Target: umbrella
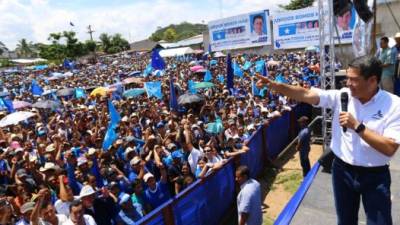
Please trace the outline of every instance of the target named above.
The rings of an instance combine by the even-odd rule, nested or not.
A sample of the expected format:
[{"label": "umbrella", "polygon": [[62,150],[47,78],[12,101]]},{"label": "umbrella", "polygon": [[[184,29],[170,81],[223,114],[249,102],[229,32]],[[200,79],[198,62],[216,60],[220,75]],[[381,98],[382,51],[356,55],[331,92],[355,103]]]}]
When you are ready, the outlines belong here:
[{"label": "umbrella", "polygon": [[46,90],[42,93],[42,97],[43,96],[53,93],[57,91],[57,89],[52,89],[48,90]]},{"label": "umbrella", "polygon": [[178,98],[178,104],[182,105],[187,104],[195,103],[197,102],[201,102],[205,100],[204,97],[198,94],[191,94],[187,93],[182,95]]},{"label": "umbrella", "polygon": [[141,73],[141,71],[134,71],[132,72],[131,72],[127,75],[129,76],[133,76],[142,74]]},{"label": "umbrella", "polygon": [[109,89],[105,87],[97,87],[99,88],[95,88],[90,94],[92,96],[100,95],[102,96],[106,96],[109,91]]},{"label": "umbrella", "polygon": [[32,105],[31,103],[24,101],[13,101],[13,108],[16,109],[20,109],[28,107],[31,107]]},{"label": "umbrella", "polygon": [[195,72],[201,69],[204,69],[204,67],[199,65],[194,66],[190,67],[190,70],[194,72]]},{"label": "umbrella", "polygon": [[124,92],[123,95],[125,97],[136,97],[140,95],[141,95],[146,92],[144,88],[133,88],[135,89],[130,89]]},{"label": "umbrella", "polygon": [[125,79],[122,81],[125,85],[126,84],[135,83],[140,84],[144,82],[142,78],[130,77]]},{"label": "umbrella", "polygon": [[124,85],[123,84],[122,82],[119,82],[112,84],[107,87],[107,88],[111,89],[116,88],[120,85]]},{"label": "umbrella", "polygon": [[74,88],[65,88],[57,91],[57,96],[62,96],[60,97],[65,96],[70,96],[74,94]]},{"label": "umbrella", "polygon": [[23,111],[19,111],[10,114],[6,116],[2,119],[0,121],[0,127],[5,127],[10,125],[14,125],[31,117],[35,116],[35,114],[31,112]]},{"label": "umbrella", "polygon": [[194,86],[195,89],[210,88],[215,86],[213,83],[209,82],[198,82],[200,83],[195,83]]},{"label": "umbrella", "polygon": [[56,102],[51,100],[42,100],[44,101],[39,101],[33,104],[32,107],[36,108],[49,109],[54,109],[58,107],[59,105],[60,104]]},{"label": "umbrella", "polygon": [[188,63],[190,64],[188,65],[196,65],[196,61],[192,61]]}]

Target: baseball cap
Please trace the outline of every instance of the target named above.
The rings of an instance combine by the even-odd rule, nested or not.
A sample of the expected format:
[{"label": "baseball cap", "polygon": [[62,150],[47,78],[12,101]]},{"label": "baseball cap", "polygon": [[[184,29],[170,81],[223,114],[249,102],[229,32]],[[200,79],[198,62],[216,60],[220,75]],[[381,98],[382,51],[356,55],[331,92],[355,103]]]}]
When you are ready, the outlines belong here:
[{"label": "baseball cap", "polygon": [[144,182],[146,182],[147,183],[150,178],[154,178],[154,175],[150,173],[146,173],[143,178]]},{"label": "baseball cap", "polygon": [[85,163],[87,163],[87,161],[86,157],[82,156],[83,157],[79,157],[77,160],[77,165],[80,166],[84,164]]},{"label": "baseball cap", "polygon": [[52,152],[56,149],[55,148],[54,144],[51,144],[47,146],[45,151],[48,152]]},{"label": "baseball cap", "polygon": [[93,186],[88,185],[84,185],[86,186],[83,186],[80,192],[79,197],[80,198],[86,197],[92,195],[96,193],[96,191],[91,187]]},{"label": "baseball cap", "polygon": [[138,156],[135,156],[130,162],[131,165],[135,165],[139,164],[141,160],[140,159]]},{"label": "baseball cap", "polygon": [[171,153],[171,157],[174,159],[181,158],[183,157],[183,154],[178,150],[176,151],[175,151]]}]

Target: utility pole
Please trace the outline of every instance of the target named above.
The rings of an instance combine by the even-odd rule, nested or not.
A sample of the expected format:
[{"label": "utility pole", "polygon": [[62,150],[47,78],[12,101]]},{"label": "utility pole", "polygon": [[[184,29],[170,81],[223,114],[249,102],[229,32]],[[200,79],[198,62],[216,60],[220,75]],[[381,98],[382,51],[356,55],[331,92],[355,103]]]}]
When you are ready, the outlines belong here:
[{"label": "utility pole", "polygon": [[88,28],[88,32],[86,32],[90,34],[90,38],[92,42],[93,40],[92,33],[95,32],[95,31],[91,29],[91,25],[89,25]]}]

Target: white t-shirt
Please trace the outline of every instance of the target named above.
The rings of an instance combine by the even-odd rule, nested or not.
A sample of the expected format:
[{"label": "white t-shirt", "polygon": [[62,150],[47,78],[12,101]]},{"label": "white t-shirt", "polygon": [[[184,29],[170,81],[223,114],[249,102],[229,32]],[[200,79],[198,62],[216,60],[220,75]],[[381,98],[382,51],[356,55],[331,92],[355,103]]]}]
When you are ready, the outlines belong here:
[{"label": "white t-shirt", "polygon": [[[97,225],[95,221],[92,216],[85,214],[84,216],[83,214],[85,225]],[[69,219],[64,223],[61,225],[76,225],[71,221],[73,220]]]},{"label": "white t-shirt", "polygon": [[[54,205],[58,214],[62,214],[68,217],[70,213],[69,207],[70,207],[71,202],[64,202],[60,199],[58,199],[55,203]],[[78,197],[76,196],[74,196],[74,200],[78,200]]]},{"label": "white t-shirt", "polygon": [[201,158],[203,155],[204,154],[197,149],[196,148],[192,148],[191,152],[188,158],[188,162],[191,168],[192,173],[195,174],[197,163],[200,157]]},{"label": "white t-shirt", "polygon": [[[60,214],[56,214],[56,215],[58,219],[58,225],[65,225],[68,220],[68,218],[64,215]],[[46,221],[41,218],[39,218],[38,225],[53,225],[51,224],[50,223]],[[32,225],[32,222],[31,223]]]}]

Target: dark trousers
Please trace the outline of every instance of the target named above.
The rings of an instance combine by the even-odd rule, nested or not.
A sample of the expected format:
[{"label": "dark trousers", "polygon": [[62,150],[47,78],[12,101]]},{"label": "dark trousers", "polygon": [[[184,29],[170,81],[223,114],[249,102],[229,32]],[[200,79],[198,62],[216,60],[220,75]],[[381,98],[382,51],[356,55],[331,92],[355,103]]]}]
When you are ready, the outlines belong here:
[{"label": "dark trousers", "polygon": [[337,216],[339,225],[358,225],[358,215],[360,203],[360,199],[362,200],[367,219],[367,225],[392,225],[391,208],[391,200],[390,187],[391,181],[390,172],[388,166],[382,167],[369,168],[352,166],[344,162],[338,158],[335,158],[332,168],[332,176],[333,186]]},{"label": "dark trousers", "polygon": [[303,172],[303,177],[305,177],[308,173],[310,171],[311,167],[309,159],[309,153],[310,149],[300,149],[299,153],[300,157],[300,161]]}]

